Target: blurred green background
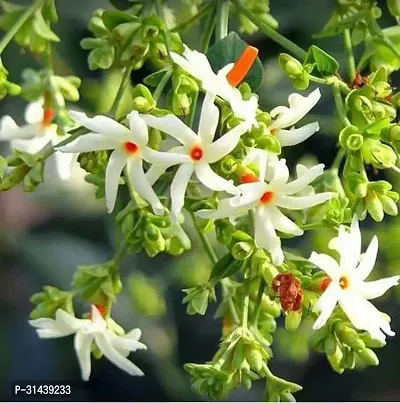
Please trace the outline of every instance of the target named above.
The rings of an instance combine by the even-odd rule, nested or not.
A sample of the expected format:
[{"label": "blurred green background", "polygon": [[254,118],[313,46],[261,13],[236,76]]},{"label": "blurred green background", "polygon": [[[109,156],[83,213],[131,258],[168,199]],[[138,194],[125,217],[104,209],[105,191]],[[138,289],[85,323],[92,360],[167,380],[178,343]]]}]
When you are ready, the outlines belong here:
[{"label": "blurred green background", "polygon": [[[30,310],[29,297],[47,284],[67,289],[77,265],[99,263],[112,257],[115,247],[114,217],[105,213],[104,201],[94,201],[94,188],[83,181],[83,173],[77,166],[73,178],[67,183],[45,183],[33,194],[23,193],[19,188],[0,194],[0,303],[1,309],[0,358],[1,400],[11,399],[11,381],[34,380],[73,381],[75,400],[136,401],[202,400],[191,392],[188,375],[181,369],[185,362],[205,362],[214,355],[221,333],[221,322],[212,318],[217,304],[212,305],[205,316],[188,316],[181,302],[183,295],[181,289],[205,282],[210,268],[210,262],[202,250],[189,221],[189,232],[195,249],[177,258],[164,255],[151,259],[142,254],[125,259],[122,269],[124,288],[113,311],[113,317],[127,329],[140,327],[149,350],[135,354],[132,359],[147,373],[145,378],[131,378],[103,359],[94,363],[90,383],[80,382],[80,374],[70,338],[41,342],[27,322]],[[305,323],[299,333],[292,336],[279,328],[275,336],[275,357],[271,363],[272,370],[278,375],[305,386],[296,396],[299,401],[400,401],[400,338],[389,339],[387,347],[377,351],[381,366],[363,371],[354,371],[338,375],[332,371],[323,355],[308,352],[307,341],[311,324]],[[86,26],[95,8],[111,8],[107,0],[59,0],[57,4],[60,21],[53,28],[63,40],[56,48],[56,73],[60,75],[76,74],[83,79],[80,108],[92,113],[106,112],[112,103],[119,81],[119,72],[90,72],[86,65],[87,53],[80,48],[78,41],[89,34]],[[327,0],[271,0],[271,14],[280,22],[280,31],[300,45],[306,47],[312,43],[311,34],[320,30],[329,16],[334,2]],[[320,132],[298,147],[284,153],[292,166],[305,156],[330,165],[335,155],[335,141],[339,127],[329,89],[323,88],[323,99],[303,122],[318,120],[322,126]],[[259,92],[261,103],[265,111],[286,101],[293,88],[278,67],[277,55],[282,49],[261,34],[244,39],[260,49],[260,55],[265,67],[264,83]],[[366,243],[374,233],[378,233],[381,246],[379,262],[380,275],[400,273],[400,231],[399,220],[386,217],[383,224],[377,225],[368,219],[364,224]],[[12,80],[19,82],[21,71],[27,67],[39,68],[38,61],[12,44],[5,52],[3,59]],[[322,251],[331,235],[318,233],[290,243],[289,247],[301,249],[307,257],[312,249]],[[377,305],[392,316],[393,331],[400,332],[400,310],[393,292]],[[0,103],[1,115],[10,114],[21,124],[24,101],[8,97]],[[233,401],[256,401],[261,399],[265,384],[256,382],[251,391],[237,390],[227,398]],[[334,38],[317,42],[341,61],[343,57],[340,39]],[[182,36],[189,45],[195,47],[202,27],[198,27]],[[146,65],[141,71],[132,73],[132,84],[137,83],[153,69]],[[389,180],[400,188],[400,180],[391,174]],[[384,13],[386,25],[394,22]],[[2,143],[0,151],[5,154],[8,148]],[[76,306],[78,313],[88,307]]]}]

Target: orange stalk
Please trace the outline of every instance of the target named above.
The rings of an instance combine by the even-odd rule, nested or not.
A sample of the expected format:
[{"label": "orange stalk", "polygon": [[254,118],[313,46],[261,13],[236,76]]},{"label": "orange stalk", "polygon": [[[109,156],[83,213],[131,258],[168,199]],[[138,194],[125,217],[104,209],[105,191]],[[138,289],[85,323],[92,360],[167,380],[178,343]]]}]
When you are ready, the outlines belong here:
[{"label": "orange stalk", "polygon": [[258,53],[258,49],[251,46],[247,46],[247,47],[239,58],[230,72],[226,76],[228,81],[231,86],[236,87],[244,78],[246,76],[257,57]]}]

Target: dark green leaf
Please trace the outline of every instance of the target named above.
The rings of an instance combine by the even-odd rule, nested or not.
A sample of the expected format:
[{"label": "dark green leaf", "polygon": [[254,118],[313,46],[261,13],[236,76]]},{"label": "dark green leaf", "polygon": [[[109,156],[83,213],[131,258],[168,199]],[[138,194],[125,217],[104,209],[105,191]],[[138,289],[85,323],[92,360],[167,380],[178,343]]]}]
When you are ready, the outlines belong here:
[{"label": "dark green leaf", "polygon": [[331,75],[336,74],[339,68],[339,64],[336,59],[335,59],[324,51],[318,47],[313,44],[309,49],[306,58],[304,62],[304,66],[311,65],[313,66],[312,71],[315,74],[323,77]]},{"label": "dark green leaf", "polygon": [[[231,32],[228,36],[221,40],[211,47],[207,53],[207,56],[214,71],[216,72],[227,65],[236,62],[248,45],[235,32]],[[259,58],[257,58],[243,81],[247,82],[253,91],[256,91],[261,84],[263,77],[263,65]]]}]

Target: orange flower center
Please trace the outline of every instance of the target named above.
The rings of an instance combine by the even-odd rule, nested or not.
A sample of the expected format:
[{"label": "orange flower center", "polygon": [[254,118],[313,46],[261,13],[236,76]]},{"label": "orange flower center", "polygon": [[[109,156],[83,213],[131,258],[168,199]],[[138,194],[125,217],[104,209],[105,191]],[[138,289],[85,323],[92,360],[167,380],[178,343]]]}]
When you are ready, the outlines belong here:
[{"label": "orange flower center", "polygon": [[331,282],[331,279],[327,277],[325,278],[321,281],[320,286],[321,291],[323,291],[324,292],[328,287]]},{"label": "orange flower center", "polygon": [[266,191],[260,198],[260,202],[263,204],[267,204],[270,203],[274,196],[274,193],[270,191]]},{"label": "orange flower center", "polygon": [[339,286],[344,290],[348,288],[349,286],[349,280],[347,276],[341,276],[339,280]]},{"label": "orange flower center", "polygon": [[138,145],[132,142],[125,142],[123,145],[125,151],[129,154],[135,154],[138,150],[139,149]]},{"label": "orange flower center", "polygon": [[258,181],[258,177],[254,174],[252,173],[249,173],[242,175],[240,179],[241,183],[251,183],[256,182]]},{"label": "orange flower center", "polygon": [[44,110],[42,122],[41,123],[43,127],[46,127],[50,125],[52,120],[54,116],[54,112],[53,109],[49,108],[45,108]]},{"label": "orange flower center", "polygon": [[236,62],[231,70],[226,76],[227,80],[232,87],[236,87],[244,78],[246,76],[257,57],[258,53],[258,49],[251,46],[247,46],[243,53]]},{"label": "orange flower center", "polygon": [[198,161],[202,159],[203,155],[203,149],[199,146],[194,146],[190,151],[190,156],[194,161]]},{"label": "orange flower center", "polygon": [[[95,304],[94,305],[100,313],[102,316],[103,317],[105,316],[106,312],[106,307],[101,305]],[[92,320],[92,314],[93,313],[89,312],[89,319]]]}]

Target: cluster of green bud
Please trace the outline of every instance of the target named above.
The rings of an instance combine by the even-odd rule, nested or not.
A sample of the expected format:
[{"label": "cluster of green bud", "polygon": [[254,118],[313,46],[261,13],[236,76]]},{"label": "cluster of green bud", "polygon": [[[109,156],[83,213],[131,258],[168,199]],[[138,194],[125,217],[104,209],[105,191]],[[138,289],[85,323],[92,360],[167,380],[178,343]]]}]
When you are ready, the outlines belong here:
[{"label": "cluster of green bud", "polygon": [[171,225],[168,215],[160,216],[154,215],[150,210],[146,202],[142,200],[135,193],[135,201],[130,201],[126,207],[120,211],[116,217],[116,221],[121,227],[121,231],[127,238],[128,249],[130,253],[137,253],[144,249],[149,256],[153,257],[162,252],[166,252],[172,255],[180,255],[186,250],[190,249],[191,245],[190,240],[185,232],[179,223]]},{"label": "cluster of green bud", "polygon": [[[95,11],[88,27],[95,36],[94,38],[86,38],[81,41],[81,47],[90,51],[88,58],[89,68],[93,70],[98,69],[108,69],[115,63],[121,66],[129,66],[135,69],[140,69],[148,58],[158,67],[163,67],[167,64],[168,56],[167,47],[165,43],[165,21],[154,15],[140,18],[129,13],[129,10],[125,12],[116,10],[108,11],[99,9]],[[171,33],[169,36],[171,42],[169,45],[171,50],[178,51],[182,49],[182,43],[178,33]]]},{"label": "cluster of green bud", "polygon": [[184,116],[189,114],[194,100],[197,96],[199,91],[199,86],[195,79],[186,74],[179,71],[175,71],[172,77],[172,85],[167,95],[167,106],[175,115],[180,116]]},{"label": "cluster of green bud", "polygon": [[30,316],[31,319],[46,318],[54,318],[55,314],[58,309],[62,309],[72,314],[74,313],[72,303],[72,293],[64,291],[52,286],[44,286],[43,291],[35,294],[31,296],[30,302],[36,307],[31,311]]},{"label": "cluster of green bud", "polygon": [[[45,0],[37,10],[26,19],[14,37],[14,39],[19,46],[29,49],[33,53],[44,53],[49,47],[51,42],[60,42],[59,37],[50,29],[50,24],[58,21],[58,18],[55,5],[55,0]],[[27,7],[32,6],[22,6],[3,1],[1,5],[3,9],[3,13],[0,18],[0,28],[5,31],[10,31],[23,16],[26,12]]]},{"label": "cluster of green bud", "polygon": [[285,380],[274,375],[269,371],[266,376],[266,388],[263,401],[276,402],[294,402],[295,400],[293,394],[297,392],[302,390],[301,386],[292,382]]},{"label": "cluster of green bud", "polygon": [[327,325],[313,333],[310,338],[310,344],[318,351],[326,354],[329,362],[333,370],[341,374],[347,369],[353,369],[358,365],[371,366],[375,366],[379,365],[379,360],[372,348],[382,348],[387,343],[371,338],[368,332],[362,332],[355,330],[349,322],[343,317],[331,317]]},{"label": "cluster of green bud", "polygon": [[[262,22],[266,24],[270,27],[274,29],[278,29],[278,22],[270,13],[270,9],[269,0],[261,2],[257,0],[241,0],[241,2],[252,14],[257,16]],[[239,32],[248,34],[252,34],[256,33],[260,28],[250,20],[242,13],[238,13],[239,25]]]},{"label": "cluster of green bud", "polygon": [[134,87],[131,94],[133,102],[132,106],[134,110],[136,110],[141,113],[150,113],[156,107],[156,103],[150,90],[146,86],[142,84],[138,84],[138,85]]},{"label": "cluster of green bud", "polygon": [[20,94],[22,88],[18,85],[9,81],[8,80],[8,74],[9,74],[7,70],[2,63],[1,57],[0,60],[0,100],[5,98],[6,95],[16,96]]},{"label": "cluster of green bud", "polygon": [[122,285],[117,265],[113,260],[104,263],[95,265],[83,266],[78,267],[78,271],[74,274],[72,282],[72,289],[75,294],[79,294],[82,298],[93,304],[104,306],[108,306],[108,304],[116,301],[116,295],[122,290]]},{"label": "cluster of green bud", "polygon": [[291,81],[293,87],[299,90],[304,90],[308,88],[310,79],[309,78],[309,73],[305,67],[297,59],[287,54],[283,53],[279,55],[279,64],[283,71],[288,77]]},{"label": "cluster of green bud", "polygon": [[207,310],[209,302],[213,302],[216,301],[216,297],[214,288],[208,284],[203,285],[199,285],[188,289],[183,289],[183,292],[187,294],[183,299],[182,303],[187,303],[187,312],[189,315],[193,315],[197,314],[204,315]]}]

